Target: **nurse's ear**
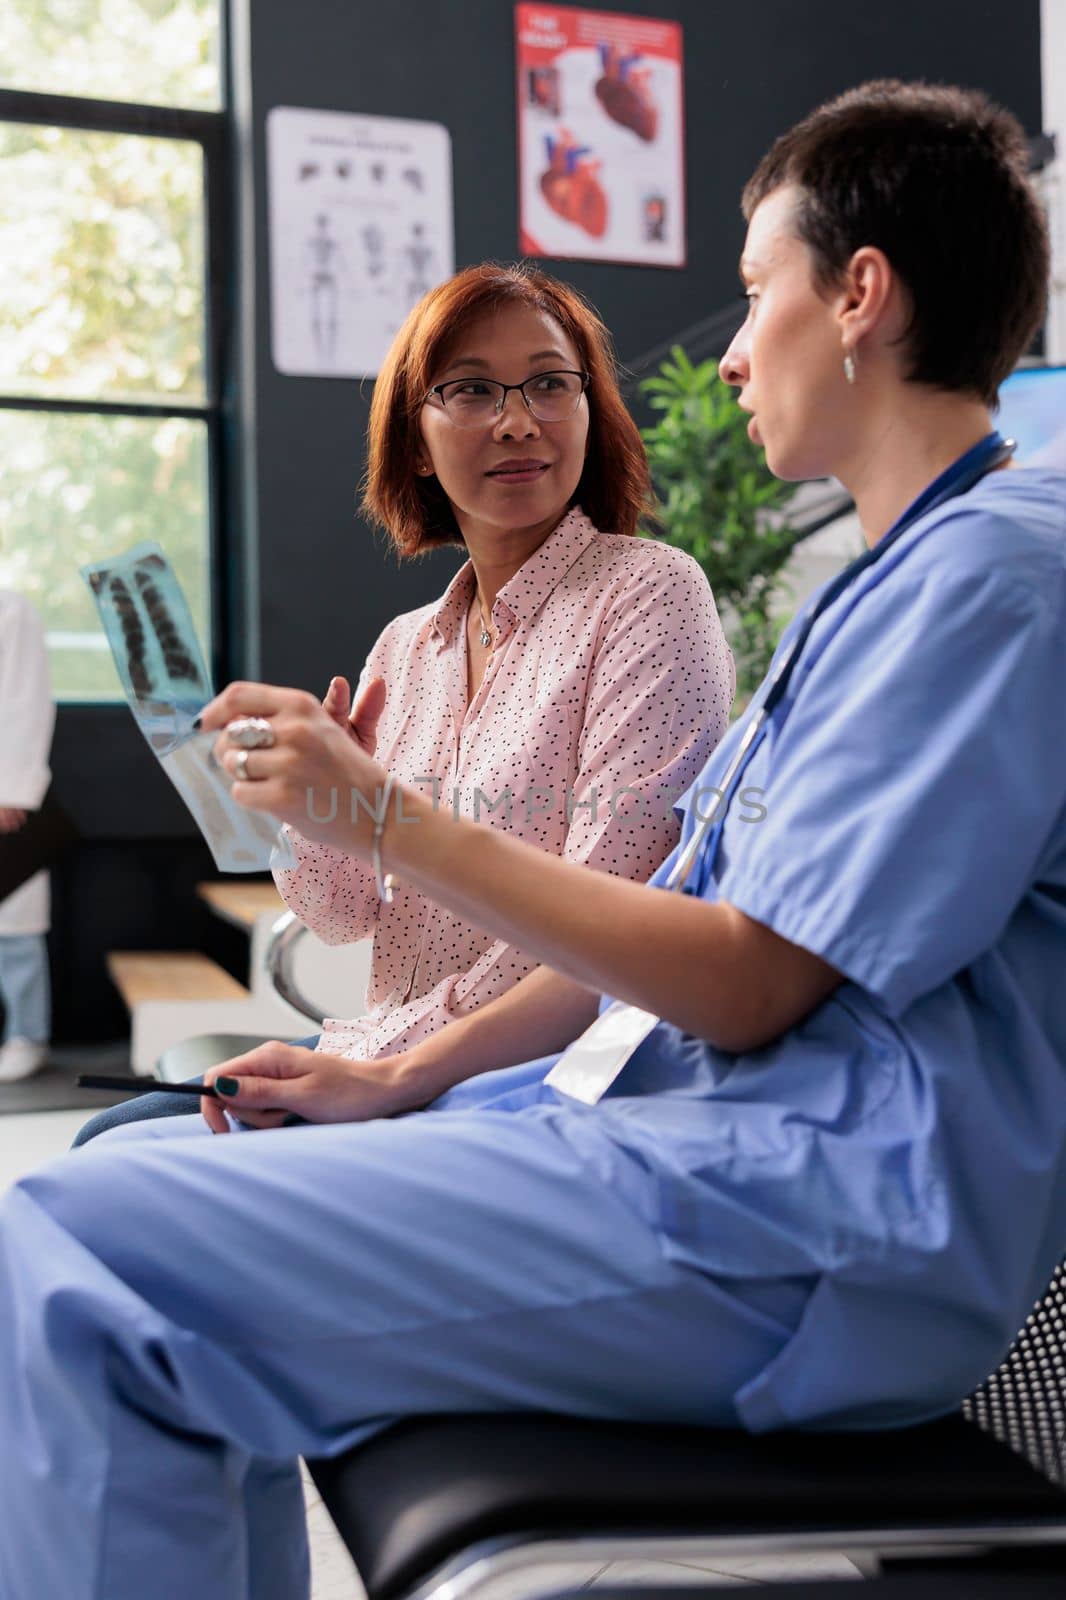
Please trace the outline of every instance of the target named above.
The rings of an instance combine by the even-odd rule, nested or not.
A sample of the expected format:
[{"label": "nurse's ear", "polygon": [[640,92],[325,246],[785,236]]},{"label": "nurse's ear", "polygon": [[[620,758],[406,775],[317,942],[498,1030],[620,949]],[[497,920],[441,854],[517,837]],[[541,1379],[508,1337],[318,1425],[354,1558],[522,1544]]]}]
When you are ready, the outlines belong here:
[{"label": "nurse's ear", "polygon": [[833,292],[834,310],[839,323],[842,347],[855,351],[861,342],[868,353],[872,345],[879,348],[898,344],[905,336],[910,320],[909,297],[897,273],[882,250],[872,246],[864,246],[853,254]]}]

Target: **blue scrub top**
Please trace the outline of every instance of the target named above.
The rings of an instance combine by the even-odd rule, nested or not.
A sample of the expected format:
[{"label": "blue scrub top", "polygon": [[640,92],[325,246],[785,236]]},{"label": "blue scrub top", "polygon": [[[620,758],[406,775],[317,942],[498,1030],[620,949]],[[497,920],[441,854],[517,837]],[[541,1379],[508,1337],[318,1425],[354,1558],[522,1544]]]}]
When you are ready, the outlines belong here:
[{"label": "blue scrub top", "polygon": [[[722,899],[838,968],[845,982],[805,1020],[767,1047],[734,1056],[663,1022],[652,1031],[598,1107],[586,1108],[529,1083],[527,1096],[560,1102],[560,1129],[624,1193],[628,1163],[655,1172],[663,1250],[793,1329],[780,1354],[734,1397],[739,1418],[752,1429],[801,1424],[844,1427],[902,1423],[950,1409],[996,1367],[1066,1249],[1066,474],[1048,469],[1002,470],[919,521],[820,618],[732,805],[713,872],[695,871],[688,887],[709,900]],[[684,844],[708,808],[745,725],[739,722],[681,802]],[[673,856],[651,882],[664,884]]]}]

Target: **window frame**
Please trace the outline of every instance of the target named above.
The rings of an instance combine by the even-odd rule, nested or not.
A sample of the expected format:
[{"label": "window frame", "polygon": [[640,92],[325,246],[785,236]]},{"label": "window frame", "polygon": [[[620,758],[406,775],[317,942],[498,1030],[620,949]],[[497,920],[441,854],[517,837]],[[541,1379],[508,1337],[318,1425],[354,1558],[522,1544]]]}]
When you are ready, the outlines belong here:
[{"label": "window frame", "polygon": [[[238,479],[228,445],[236,435],[238,366],[235,347],[237,332],[236,241],[230,116],[226,107],[211,111],[0,88],[0,121],[138,136],[186,140],[200,145],[203,155],[205,378],[203,403],[195,404],[56,398],[14,395],[0,390],[0,410],[191,419],[205,423],[207,439],[207,552],[211,640],[210,665],[215,684],[227,681],[230,649],[225,621],[238,613],[238,540],[224,540],[223,531],[236,505]],[[104,700],[68,700],[59,692],[56,699],[65,712],[123,704],[120,697]],[[223,82],[228,61],[226,3],[220,9]]]}]

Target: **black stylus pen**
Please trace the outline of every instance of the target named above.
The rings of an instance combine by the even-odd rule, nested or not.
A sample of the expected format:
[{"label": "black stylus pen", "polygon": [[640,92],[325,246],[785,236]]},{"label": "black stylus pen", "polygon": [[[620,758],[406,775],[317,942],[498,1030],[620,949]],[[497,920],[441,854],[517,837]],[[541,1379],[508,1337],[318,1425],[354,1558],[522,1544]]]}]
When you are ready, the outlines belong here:
[{"label": "black stylus pen", "polygon": [[106,1089],[138,1094],[155,1091],[221,1098],[214,1087],[184,1082],[170,1083],[153,1078],[136,1075],[111,1075],[81,1074],[76,1077],[76,1086],[93,1089]]}]

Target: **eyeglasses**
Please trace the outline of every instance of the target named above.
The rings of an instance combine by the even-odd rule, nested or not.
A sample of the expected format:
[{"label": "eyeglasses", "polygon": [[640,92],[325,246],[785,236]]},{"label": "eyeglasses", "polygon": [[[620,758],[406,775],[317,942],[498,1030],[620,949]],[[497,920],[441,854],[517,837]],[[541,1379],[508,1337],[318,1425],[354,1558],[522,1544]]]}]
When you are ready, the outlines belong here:
[{"label": "eyeglasses", "polygon": [[449,418],[455,426],[470,428],[492,424],[501,414],[508,394],[512,389],[519,392],[527,409],[538,421],[553,422],[564,420],[574,413],[590,380],[588,372],[558,370],[535,374],[517,386],[486,378],[462,378],[435,385],[428,391],[426,399],[437,394]]}]

